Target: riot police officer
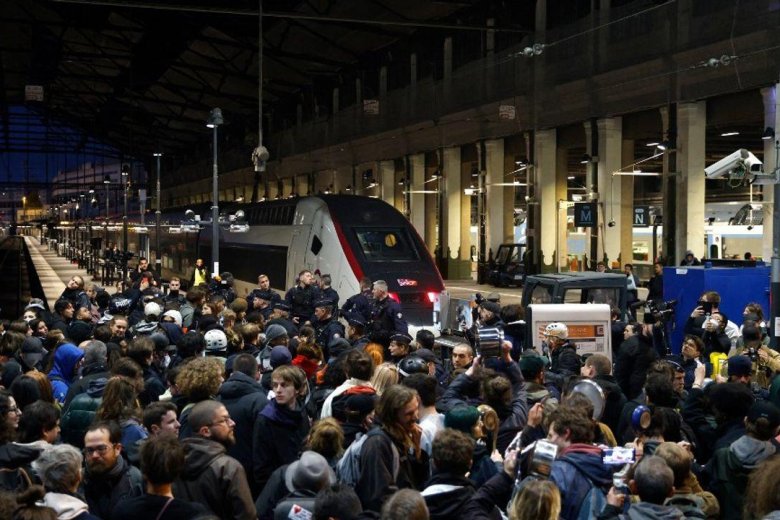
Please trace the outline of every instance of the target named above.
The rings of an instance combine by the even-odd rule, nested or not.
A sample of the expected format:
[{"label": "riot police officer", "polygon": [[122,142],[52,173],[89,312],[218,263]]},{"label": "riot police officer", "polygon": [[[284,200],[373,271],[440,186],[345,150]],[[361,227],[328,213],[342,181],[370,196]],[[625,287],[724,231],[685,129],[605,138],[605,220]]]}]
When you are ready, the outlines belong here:
[{"label": "riot police officer", "polygon": [[[345,334],[343,325],[333,317],[333,306],[331,300],[322,298],[315,303],[314,314],[314,319],[312,325],[315,331],[315,340],[318,345],[328,346],[333,339],[344,338]],[[328,353],[323,352],[326,358]]]},{"label": "riot police officer", "polygon": [[408,324],[403,316],[400,304],[388,296],[388,288],[387,283],[383,280],[377,280],[373,285],[373,289],[372,294],[374,299],[371,303],[371,325],[370,329],[375,332],[383,331],[389,333],[396,332],[406,334],[408,333]]},{"label": "riot police officer", "polygon": [[349,297],[341,308],[341,314],[344,315],[359,313],[367,323],[371,320],[372,283],[370,279],[371,278],[363,277],[360,282],[361,292]]},{"label": "riot police officer", "polygon": [[285,301],[291,308],[291,313],[292,321],[299,325],[311,320],[314,312],[314,302],[320,299],[320,291],[314,283],[314,278],[311,271],[307,270],[302,270],[298,276],[297,285],[287,291],[285,297]]}]

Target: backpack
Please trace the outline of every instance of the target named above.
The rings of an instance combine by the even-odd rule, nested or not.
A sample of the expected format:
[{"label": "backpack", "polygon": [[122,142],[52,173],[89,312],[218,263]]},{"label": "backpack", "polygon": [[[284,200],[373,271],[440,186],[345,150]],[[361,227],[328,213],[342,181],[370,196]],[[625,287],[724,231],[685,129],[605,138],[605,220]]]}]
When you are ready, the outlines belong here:
[{"label": "backpack", "polygon": [[596,518],[600,515],[607,504],[606,493],[600,486],[596,485],[583,469],[575,462],[569,459],[559,459],[571,465],[587,480],[590,485],[590,489],[583,498],[579,511],[577,515],[577,520],[587,520]]},{"label": "backpack", "polygon": [[666,500],[665,505],[674,507],[675,508],[682,512],[685,518],[693,518],[706,519],[707,517],[702,510],[703,500],[695,495],[676,495]]},{"label": "backpack", "polygon": [[[347,449],[338,463],[337,468],[337,474],[339,481],[353,488],[356,487],[361,475],[360,461],[362,446],[368,437],[378,435],[387,435],[379,428],[373,428],[363,436],[359,434],[353,442]],[[390,438],[393,454],[393,465],[392,472],[393,480],[396,481],[400,470],[400,455],[394,442]]]}]

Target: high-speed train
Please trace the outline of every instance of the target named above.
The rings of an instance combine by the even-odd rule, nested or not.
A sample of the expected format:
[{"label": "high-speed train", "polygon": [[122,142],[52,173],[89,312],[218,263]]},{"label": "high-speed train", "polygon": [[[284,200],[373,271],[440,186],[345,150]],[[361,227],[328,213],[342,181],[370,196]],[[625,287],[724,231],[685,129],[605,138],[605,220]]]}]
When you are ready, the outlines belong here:
[{"label": "high-speed train", "polygon": [[[380,199],[351,195],[320,195],[254,203],[225,203],[221,209],[219,269],[234,274],[237,295],[242,295],[254,288],[259,274],[267,274],[273,287],[282,292],[292,285],[298,273],[304,269],[331,275],[333,288],[339,293],[342,303],[360,290],[360,280],[364,277],[387,282],[391,296],[400,302],[410,325],[424,326],[432,324],[434,303],[444,286],[440,273],[417,232],[399,211]],[[186,217],[184,210],[163,212],[160,241],[163,280],[178,275],[183,281],[191,278],[196,258],[202,258],[210,269],[212,233],[210,204],[190,207],[196,218]],[[152,216],[143,228],[135,222],[129,226],[128,250],[148,256],[153,266],[155,257],[155,230]],[[102,236],[104,249],[107,242],[122,245],[122,226],[93,226],[92,236]],[[238,214],[243,211],[245,227],[231,226],[229,217]]]}]

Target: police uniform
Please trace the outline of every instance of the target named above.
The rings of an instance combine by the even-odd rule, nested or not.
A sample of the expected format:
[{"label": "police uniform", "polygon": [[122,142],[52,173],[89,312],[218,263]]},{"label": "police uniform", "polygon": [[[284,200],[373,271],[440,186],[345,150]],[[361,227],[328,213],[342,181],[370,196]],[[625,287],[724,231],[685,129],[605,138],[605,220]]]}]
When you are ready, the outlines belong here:
[{"label": "police uniform", "polygon": [[299,319],[301,323],[312,319],[314,308],[314,302],[320,299],[320,290],[313,286],[307,286],[303,287],[298,285],[288,290],[285,296],[285,301],[291,308],[291,317]]},{"label": "police uniform", "polygon": [[[272,290],[267,290],[255,289],[248,295],[247,299],[250,305],[250,309],[259,312],[263,316],[264,320],[268,320],[276,304],[281,302],[281,298],[278,293]],[[268,305],[264,308],[260,309],[256,309],[252,306],[255,298],[257,298],[268,302]]]},{"label": "police uniform", "polygon": [[365,291],[354,295],[347,299],[340,312],[345,315],[352,313],[358,313],[367,322],[371,321],[371,295],[370,291]]},{"label": "police uniform", "polygon": [[334,314],[338,309],[338,303],[340,298],[338,292],[331,287],[328,287],[320,290],[320,298],[330,301],[333,308]]},{"label": "police uniform", "polygon": [[371,306],[371,320],[370,331],[398,332],[408,334],[408,324],[404,318],[400,304],[388,296],[381,300],[373,300]]},{"label": "police uniform", "polygon": [[[344,315],[344,316],[350,327],[359,327],[365,332],[366,323],[364,320],[362,315],[356,312]],[[355,339],[350,341],[353,347],[364,350],[366,345],[369,343],[369,338],[365,334]]]},{"label": "police uniform", "polygon": [[[311,323],[315,331],[315,340],[318,345],[329,345],[334,340],[340,338],[344,338],[345,334],[343,325],[336,319],[332,316],[331,316],[323,320],[315,320]],[[331,302],[326,299],[322,299],[316,302],[315,307],[331,307]]]}]

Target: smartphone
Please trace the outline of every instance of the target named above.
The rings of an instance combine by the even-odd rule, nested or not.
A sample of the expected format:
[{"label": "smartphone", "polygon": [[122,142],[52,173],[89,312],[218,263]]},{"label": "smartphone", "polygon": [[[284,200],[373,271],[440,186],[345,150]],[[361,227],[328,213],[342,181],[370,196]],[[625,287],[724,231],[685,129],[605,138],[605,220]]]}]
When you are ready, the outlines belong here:
[{"label": "smartphone", "polygon": [[702,307],[706,314],[711,314],[712,312],[713,307],[713,303],[711,302],[702,301],[698,304]]},{"label": "smartphone", "polygon": [[602,462],[606,465],[616,465],[623,466],[627,464],[633,464],[636,460],[634,448],[617,447],[602,449]]}]

